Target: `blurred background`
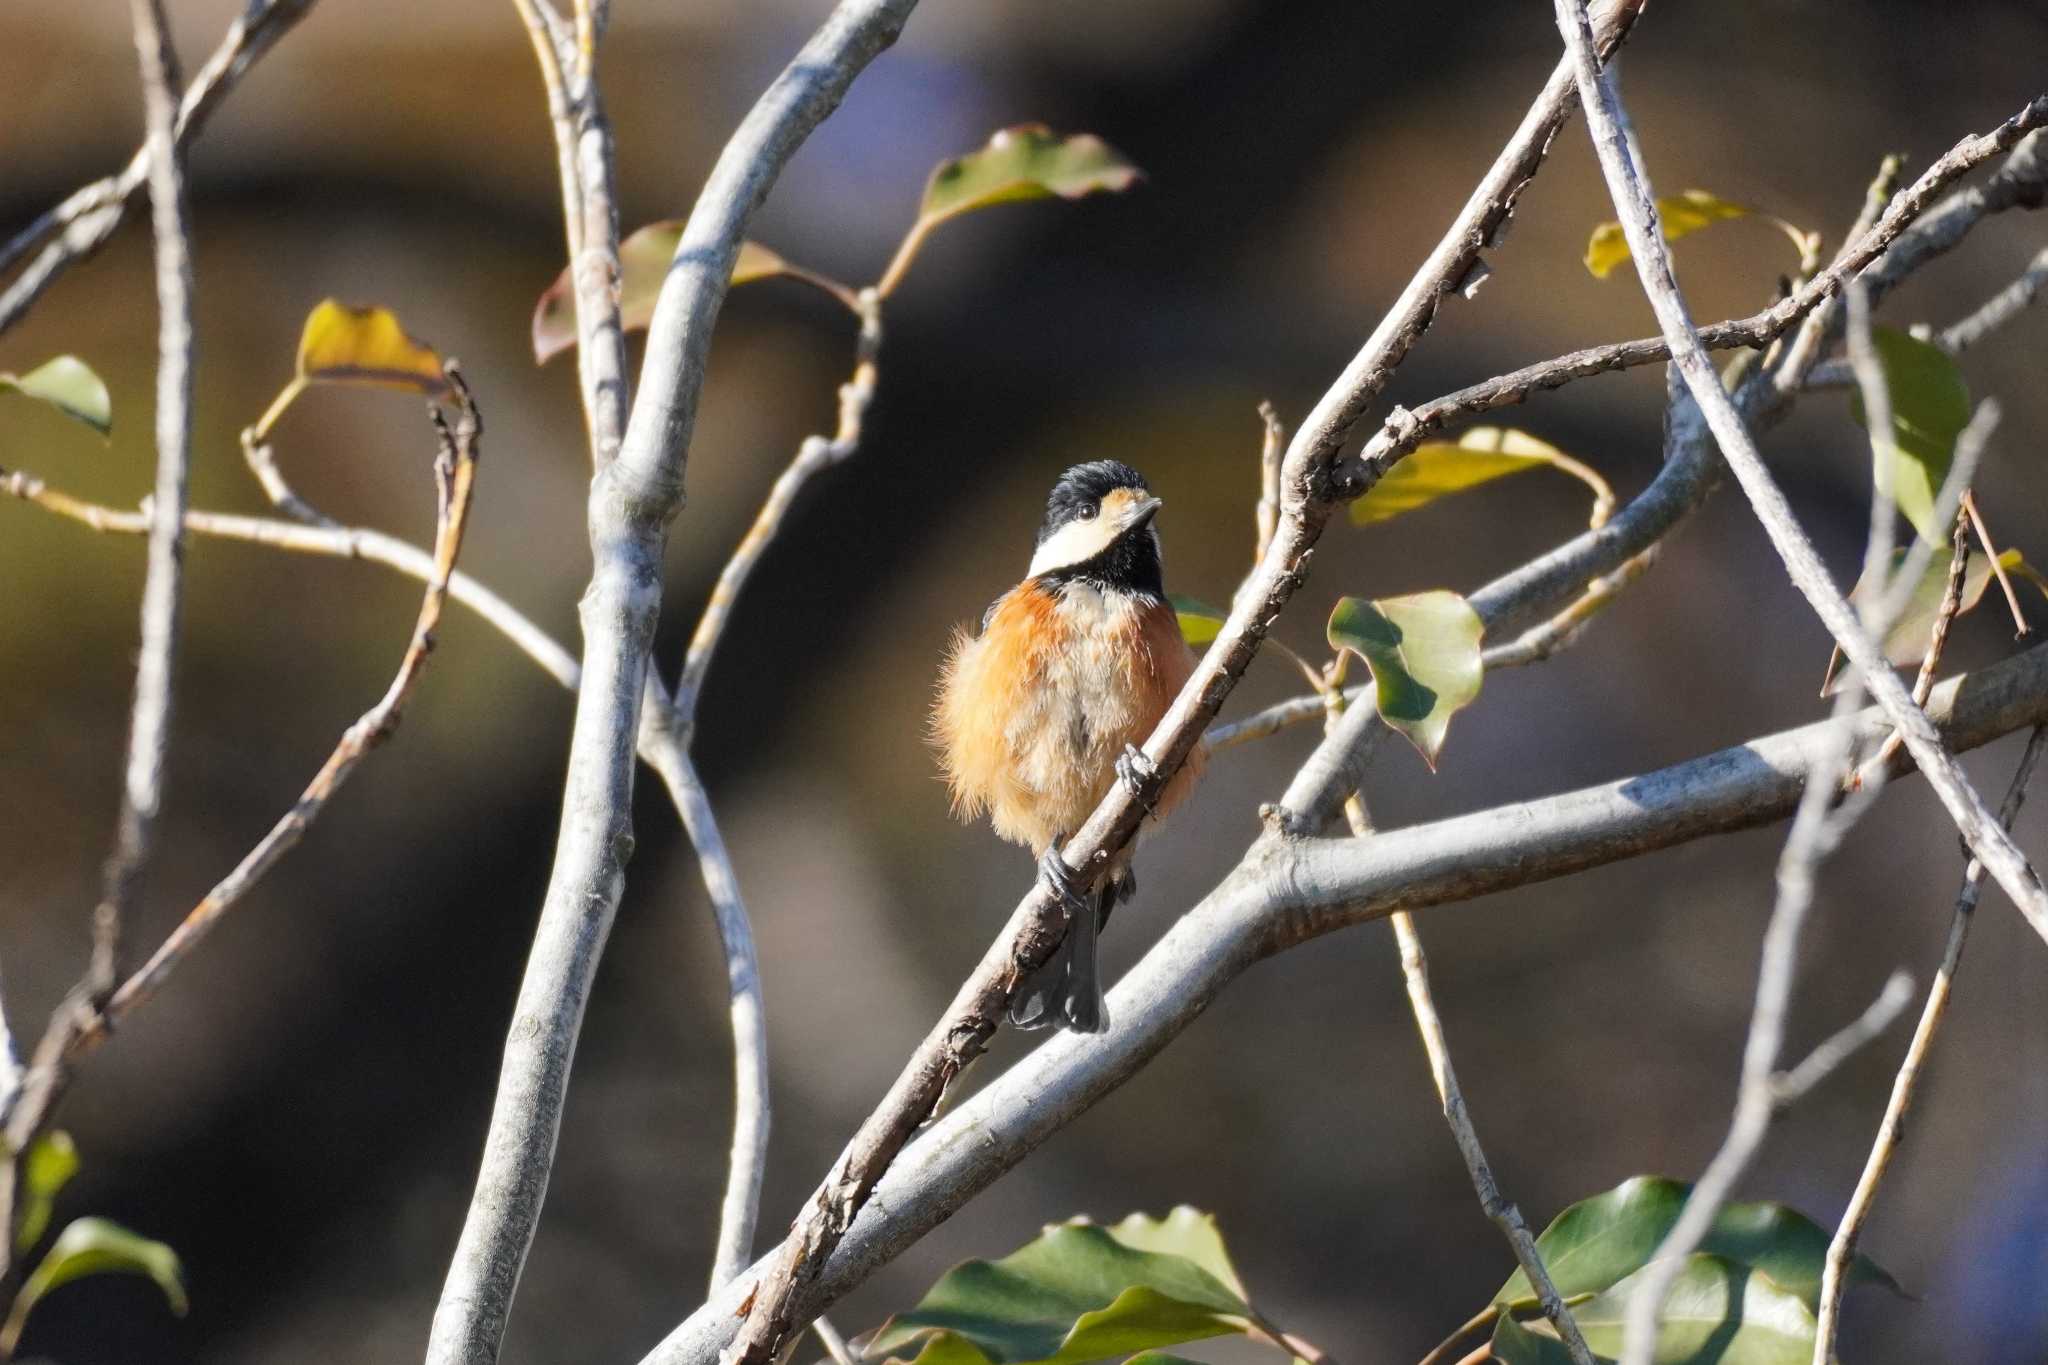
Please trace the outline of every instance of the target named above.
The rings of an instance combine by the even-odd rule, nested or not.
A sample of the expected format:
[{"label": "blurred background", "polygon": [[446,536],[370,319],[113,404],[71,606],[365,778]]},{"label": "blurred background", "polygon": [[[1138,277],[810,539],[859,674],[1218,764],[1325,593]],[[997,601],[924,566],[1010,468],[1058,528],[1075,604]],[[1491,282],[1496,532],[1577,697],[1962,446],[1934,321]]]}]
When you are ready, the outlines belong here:
[{"label": "blurred background", "polygon": [[[1155,0],[949,6],[934,0],[790,165],[752,234],[797,261],[855,283],[880,274],[934,163],[1022,120],[1103,135],[1149,173],[1130,195],[1005,207],[941,229],[891,306],[880,391],[858,459],[816,480],[748,590],[709,683],[699,751],[760,936],[777,1106],[763,1236],[782,1228],[1028,884],[1022,853],[950,820],[921,727],[944,640],[1020,574],[1049,480],[1075,459],[1114,455],[1141,466],[1162,494],[1170,584],[1221,602],[1249,562],[1260,398],[1298,420],[1361,342],[1523,113],[1558,54],[1548,6]],[[66,1362],[417,1359],[467,1202],[514,992],[550,865],[571,700],[523,656],[458,607],[404,725],[283,864],[88,1069],[63,1112],[86,1163],[59,1212],[107,1214],[178,1248],[194,1306],[174,1322],[146,1282],[107,1277],[63,1289],[36,1313],[24,1351]],[[501,0],[322,4],[231,95],[191,154],[200,334],[195,506],[263,512],[233,440],[289,375],[300,322],[322,296],[383,305],[468,368],[488,424],[479,504],[464,564],[574,646],[587,472],[571,360],[533,367],[527,321],[563,256],[553,148],[525,31]],[[847,1331],[871,1328],[961,1257],[1005,1254],[1049,1221],[1190,1203],[1215,1211],[1265,1311],[1346,1362],[1411,1362],[1488,1298],[1511,1267],[1438,1116],[1386,926],[1368,924],[1260,965],[1156,1062],[835,1311]],[[1478,1125],[1506,1188],[1534,1222],[1637,1171],[1695,1175],[1724,1134],[1781,832],[1767,829],[1424,915],[1442,1009]],[[507,1362],[634,1360],[702,1298],[728,1138],[730,1053],[717,944],[695,866],[654,781],[641,781],[639,851],[586,1025],[552,1188],[504,1352]],[[2029,4],[1780,4],[1655,6],[1626,53],[1626,87],[1660,188],[1704,187],[1839,238],[1884,152],[1908,152],[1909,172],[2040,92],[2048,15]],[[1725,490],[1575,652],[1490,680],[1432,776],[1400,745],[1383,749],[1369,793],[1383,823],[1409,823],[1634,773],[1814,718],[1827,645],[1736,495]],[[1864,1244],[1919,1297],[1852,1299],[1842,1355],[1858,1362],[2001,1362],[2048,1357],[2048,954],[1994,893],[1980,919],[1927,1090]],[[418,589],[377,567],[194,540],[167,815],[136,940],[151,943],[260,835],[390,676]],[[32,1037],[78,970],[118,794],[143,548],[10,503],[0,525],[0,950],[12,1027]],[[741,289],[725,308],[672,551],[659,657],[672,670],[711,577],[802,436],[829,427],[853,327],[822,295],[776,282]],[[827,9],[820,0],[619,1],[604,59],[627,226],[685,212],[723,137]],[[1565,349],[1655,330],[1633,279],[1591,280],[1578,260],[1605,201],[1577,121],[1527,195],[1478,301],[1454,301],[1389,395],[1407,403]],[[0,345],[0,369],[75,351],[110,380],[118,428],[109,446],[31,403],[0,405],[0,464],[125,507],[147,490],[154,325],[145,213],[101,257],[72,271]],[[142,123],[124,11],[101,4],[0,9],[0,230],[126,162]],[[1808,939],[1791,1045],[1800,1052],[1863,1007],[1894,967],[1932,974],[1961,865],[1954,836],[1919,783],[1892,792],[1829,869]],[[1536,474],[1369,531],[1333,527],[1282,639],[1311,651],[1335,596],[1474,587],[1583,525],[1577,485]],[[288,475],[330,515],[426,538],[432,439],[413,398],[327,390],[302,399],[277,434]],[[1313,738],[1302,730],[1219,757],[1204,790],[1142,854],[1144,892],[1105,941],[1118,973],[1233,862]],[[1851,1190],[1906,1037],[1902,1027],[1786,1116],[1742,1189],[1834,1222]],[[1972,388],[2007,405],[1980,489],[1995,526],[2042,557],[2045,313],[1966,356]],[[1861,549],[1868,460],[1839,395],[1814,396],[1767,443],[1778,473],[1845,582]],[[1659,373],[1589,381],[1504,415],[1639,490],[1658,460]],[[1886,305],[1885,321],[1949,323],[2017,273],[2048,226],[2017,212],[1991,221]],[[1778,232],[1749,220],[1685,241],[1678,259],[1701,318],[1753,312],[1795,262]],[[180,0],[175,35],[192,68],[240,8],[231,0]],[[1229,703],[1241,715],[1300,686],[1270,651]],[[1958,629],[1959,666],[2008,652],[2010,630],[1988,609]],[[2002,791],[2018,746],[2013,739],[1969,759],[1982,784]],[[2020,839],[2048,857],[2040,805]],[[1031,1044],[1005,1036],[984,1077]]]}]

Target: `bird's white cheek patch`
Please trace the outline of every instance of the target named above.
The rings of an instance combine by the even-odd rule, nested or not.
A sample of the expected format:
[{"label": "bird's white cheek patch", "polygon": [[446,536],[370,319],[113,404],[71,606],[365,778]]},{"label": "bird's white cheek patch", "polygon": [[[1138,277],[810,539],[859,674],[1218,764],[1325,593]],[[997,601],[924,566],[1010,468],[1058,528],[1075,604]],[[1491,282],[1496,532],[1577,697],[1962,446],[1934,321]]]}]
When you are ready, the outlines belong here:
[{"label": "bird's white cheek patch", "polygon": [[1031,577],[1085,562],[1108,548],[1114,539],[1116,527],[1111,517],[1099,516],[1091,520],[1071,522],[1062,527],[1037,548],[1026,575]]}]

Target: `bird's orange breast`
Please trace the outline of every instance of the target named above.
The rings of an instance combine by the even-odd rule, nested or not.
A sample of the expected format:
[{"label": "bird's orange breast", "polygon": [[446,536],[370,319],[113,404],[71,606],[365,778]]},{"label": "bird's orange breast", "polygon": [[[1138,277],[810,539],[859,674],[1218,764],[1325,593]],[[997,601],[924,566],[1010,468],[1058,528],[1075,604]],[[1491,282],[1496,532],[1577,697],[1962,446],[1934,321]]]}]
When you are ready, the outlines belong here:
[{"label": "bird's orange breast", "polygon": [[[971,820],[986,810],[998,835],[1038,850],[1080,827],[1115,779],[1115,763],[1127,744],[1142,744],[1170,705],[1195,665],[1171,608],[1159,600],[1101,591],[1077,582],[1051,588],[1034,578],[999,599],[978,638],[958,632],[943,670],[932,725],[957,817]],[[1162,813],[1191,787],[1201,756],[1198,751],[1176,777],[1158,807]]]}]

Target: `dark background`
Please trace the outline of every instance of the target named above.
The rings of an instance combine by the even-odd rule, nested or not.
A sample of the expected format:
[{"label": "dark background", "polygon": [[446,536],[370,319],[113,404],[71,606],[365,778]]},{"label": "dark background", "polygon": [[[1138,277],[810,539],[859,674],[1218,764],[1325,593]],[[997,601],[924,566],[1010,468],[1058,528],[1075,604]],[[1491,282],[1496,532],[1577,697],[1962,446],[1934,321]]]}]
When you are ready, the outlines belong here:
[{"label": "dark background", "polygon": [[[779,1230],[949,996],[1030,875],[1019,852],[950,822],[920,726],[944,638],[1020,572],[1045,485],[1076,458],[1128,458],[1162,491],[1171,583],[1221,601],[1249,558],[1259,397],[1298,419],[1354,351],[1527,107],[1559,49],[1546,4],[1165,3],[929,4],[789,167],[753,234],[796,260],[856,282],[880,273],[932,164],[1020,120],[1101,133],[1149,173],[1129,196],[1005,208],[943,228],[891,307],[880,394],[858,460],[815,481],[747,593],[711,679],[699,752],[761,937],[777,1115],[763,1231]],[[550,861],[571,700],[459,607],[398,740],[366,766],[304,842],[90,1067],[62,1115],[86,1160],[59,1216],[98,1211],[175,1245],[189,1269],[192,1315],[173,1323],[145,1282],[104,1278],[63,1290],[39,1310],[24,1347],[66,1362],[416,1359],[468,1197],[509,1012]],[[289,36],[222,108],[190,159],[201,305],[195,506],[262,511],[233,443],[286,377],[303,315],[323,295],[385,304],[468,367],[487,418],[486,462],[466,566],[573,645],[587,473],[570,360],[536,371],[525,348],[530,307],[562,256],[553,148],[525,34],[505,3],[333,0]],[[960,1257],[1003,1254],[1050,1220],[1191,1203],[1215,1210],[1263,1307],[1349,1364],[1410,1361],[1488,1298],[1510,1267],[1437,1114],[1386,928],[1371,924],[1261,965],[1154,1064],[836,1311],[844,1329],[870,1328]],[[1724,1133],[1780,832],[1763,830],[1423,916],[1445,1019],[1476,1118],[1506,1187],[1535,1222],[1638,1171],[1695,1174]],[[634,1360],[701,1298],[728,1138],[730,1056],[716,943],[695,867],[654,782],[642,780],[638,855],[587,1021],[552,1188],[505,1350],[507,1362]],[[1626,87],[1660,188],[1705,187],[1839,237],[1883,152],[1927,160],[2038,94],[2048,22],[2033,4],[1808,3],[1656,5],[1626,55]],[[1377,816],[1406,823],[1632,773],[1813,718],[1826,644],[1735,494],[1724,491],[1575,653],[1497,678],[1455,727],[1440,775],[1390,745],[1371,778]],[[1909,1137],[1865,1242],[1920,1298],[1851,1302],[1845,1359],[2006,1363],[2048,1354],[2048,954],[1993,893]],[[152,943],[266,828],[390,675],[418,592],[382,568],[194,541],[166,822],[137,939]],[[117,795],[143,550],[13,504],[0,513],[0,953],[12,1026],[31,1037],[78,970]],[[798,286],[745,288],[727,306],[672,547],[661,657],[671,669],[707,584],[800,437],[828,425],[852,339],[847,316]],[[826,9],[822,3],[620,3],[604,59],[628,225],[685,211],[722,138]],[[1576,121],[1529,193],[1477,303],[1453,303],[1389,395],[1406,403],[1562,349],[1655,330],[1632,279],[1591,280],[1577,261],[1604,199]],[[0,346],[0,369],[75,350],[109,378],[119,426],[110,446],[30,403],[0,403],[0,463],[124,506],[147,489],[154,329],[146,232],[135,214],[111,250],[68,276]],[[0,12],[0,227],[126,161],[141,124],[124,13],[108,3]],[[1960,866],[1954,836],[1919,783],[1892,793],[1829,870],[1808,939],[1791,1045],[1801,1051],[1863,1006],[1895,966],[1932,973]],[[1335,595],[1474,586],[1583,524],[1577,487],[1539,474],[1368,532],[1333,528],[1283,639],[1308,650]],[[427,535],[429,434],[411,398],[322,391],[284,421],[279,454],[304,493],[335,517]],[[1145,890],[1106,948],[1118,972],[1232,862],[1312,737],[1296,733],[1220,757],[1202,794],[1144,853]],[[1900,1028],[1786,1118],[1742,1189],[1834,1220],[1852,1187],[1906,1034]],[[1996,526],[2045,556],[2041,314],[1966,357],[1971,385],[2008,405],[1981,489]],[[1845,580],[1861,545],[1867,461],[1839,396],[1815,396],[1767,444],[1779,475]],[[1653,369],[1585,383],[1506,416],[1599,466],[1626,496],[1655,470],[1661,379]],[[1888,304],[1886,320],[1950,322],[2014,274],[2044,239],[2040,219],[1996,219]],[[1700,317],[1752,312],[1795,262],[1779,234],[1758,221],[1718,226],[1677,253]],[[185,61],[196,66],[239,5],[175,5]],[[1981,664],[2011,647],[1989,610],[1960,628],[1954,659]],[[1270,654],[1230,702],[1238,715],[1299,685]],[[1970,758],[1982,784],[2002,791],[2017,740]],[[2048,856],[2038,806],[2020,838]]]}]

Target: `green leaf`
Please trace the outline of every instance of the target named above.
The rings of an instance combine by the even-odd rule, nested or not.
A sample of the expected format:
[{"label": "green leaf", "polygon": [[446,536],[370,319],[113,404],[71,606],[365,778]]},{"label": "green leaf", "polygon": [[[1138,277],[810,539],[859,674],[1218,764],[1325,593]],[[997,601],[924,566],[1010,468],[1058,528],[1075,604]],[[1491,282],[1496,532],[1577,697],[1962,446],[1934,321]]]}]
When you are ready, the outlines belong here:
[{"label": "green leaf", "polygon": [[[1759,1269],[1719,1256],[1697,1253],[1687,1258],[1659,1314],[1652,1365],[1810,1365],[1817,1326],[1808,1305]],[[1638,1272],[1596,1297],[1570,1310],[1593,1353],[1605,1360],[1621,1355],[1628,1301],[1646,1272]],[[1525,1323],[1527,1336],[1554,1339],[1555,1331],[1545,1319]]]},{"label": "green leaf", "polygon": [[[1637,1176],[1602,1194],[1577,1202],[1559,1214],[1537,1239],[1537,1248],[1560,1293],[1567,1298],[1606,1290],[1647,1263],[1678,1218],[1691,1186],[1663,1177]],[[1699,1250],[1759,1268],[1810,1306],[1816,1305],[1829,1234],[1803,1215],[1781,1204],[1755,1202],[1724,1205]],[[1535,1305],[1535,1296],[1525,1276],[1517,1269],[1491,1302],[1518,1309]],[[1852,1264],[1850,1283],[1875,1282],[1902,1293],[1892,1276],[1864,1255]]]},{"label": "green leaf", "polygon": [[[1248,1307],[1238,1293],[1193,1258],[1129,1247],[1106,1229],[1087,1223],[1049,1227],[1039,1238],[999,1261],[969,1260],[945,1274],[912,1311],[890,1319],[864,1350],[869,1360],[914,1358],[918,1365],[1019,1365],[1027,1361],[1068,1365],[1246,1331]],[[1127,1231],[1141,1240],[1182,1238],[1191,1248],[1211,1256],[1195,1227],[1175,1225],[1171,1217],[1149,1228],[1126,1219]]]},{"label": "green leaf", "polygon": [[[1660,197],[1656,204],[1663,235],[1667,241],[1674,241],[1717,222],[1745,217],[1754,212],[1750,208],[1724,200],[1706,191],[1693,189],[1674,197]],[[1630,259],[1630,252],[1620,222],[1610,221],[1597,225],[1590,237],[1584,260],[1585,266],[1596,278],[1604,279],[1618,266]]]},{"label": "green leaf", "polygon": [[163,1243],[144,1238],[109,1220],[88,1216],[70,1222],[25,1281],[0,1332],[0,1353],[11,1353],[30,1312],[49,1292],[78,1279],[95,1274],[124,1273],[145,1275],[159,1285],[174,1315],[183,1316],[189,1307],[177,1253]]},{"label": "green leaf", "polygon": [[21,1166],[22,1196],[14,1243],[16,1255],[22,1255],[38,1242],[48,1227],[57,1195],[79,1169],[79,1158],[72,1137],[64,1130],[52,1130],[40,1138],[29,1148]]},{"label": "green leaf", "polygon": [[1406,596],[1374,600],[1346,597],[1339,600],[1326,629],[1331,646],[1356,652],[1373,672],[1376,705],[1382,720],[1411,740],[1433,771],[1452,716],[1478,696],[1482,679],[1480,643],[1485,626],[1470,605],[1455,592],[1437,590]]},{"label": "green leaf", "polygon": [[107,387],[92,369],[74,356],[60,354],[24,375],[0,372],[0,389],[8,389],[47,403],[69,416],[90,426],[105,437],[111,432],[111,404]]},{"label": "green leaf", "polygon": [[[622,328],[629,332],[648,327],[662,285],[668,273],[686,221],[681,218],[650,222],[621,240],[619,295]],[[569,268],[564,269],[538,300],[530,332],[537,365],[543,364],[561,352],[577,345],[573,284]],[[776,253],[752,241],[743,241],[729,282],[735,286],[778,275],[803,273]]]},{"label": "green leaf", "polygon": [[1180,629],[1185,642],[1191,646],[1207,645],[1218,636],[1227,618],[1227,613],[1196,598],[1181,594],[1169,593],[1168,598],[1176,613]]},{"label": "green leaf", "polygon": [[1571,1357],[1561,1341],[1552,1335],[1535,1333],[1511,1317],[1503,1315],[1496,1321],[1495,1330],[1489,1344],[1490,1353],[1488,1359],[1496,1365],[1572,1365]]},{"label": "green leaf", "polygon": [[929,178],[913,233],[921,234],[936,223],[972,210],[1000,203],[1055,196],[1074,200],[1093,193],[1123,191],[1143,177],[1135,165],[1099,138],[1086,133],[1061,138],[1042,125],[1030,124],[998,130],[981,150],[940,163]]},{"label": "green leaf", "polygon": [[[1935,502],[1952,463],[1956,440],[1971,416],[1969,391],[1953,359],[1938,347],[1892,328],[1874,327],[1873,337],[1893,409],[1891,438],[1872,435],[1873,459],[1889,462],[1891,492],[1899,508],[1924,539],[1937,546],[1947,541],[1950,527],[1935,523]],[[1852,392],[1851,409],[1858,424],[1869,424],[1859,392]]]},{"label": "green leaf", "polygon": [[1214,1215],[1187,1205],[1176,1206],[1163,1219],[1136,1212],[1106,1229],[1120,1243],[1137,1251],[1175,1255],[1191,1260],[1247,1303],[1250,1298],[1229,1256]]},{"label": "green leaf", "polygon": [[1467,429],[1453,442],[1425,442],[1387,471],[1368,493],[1351,504],[1350,517],[1356,526],[1382,522],[1448,495],[1459,493],[1502,477],[1556,462],[1563,452],[1538,438],[1516,429],[1483,426]]}]

